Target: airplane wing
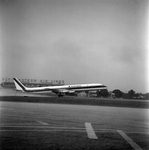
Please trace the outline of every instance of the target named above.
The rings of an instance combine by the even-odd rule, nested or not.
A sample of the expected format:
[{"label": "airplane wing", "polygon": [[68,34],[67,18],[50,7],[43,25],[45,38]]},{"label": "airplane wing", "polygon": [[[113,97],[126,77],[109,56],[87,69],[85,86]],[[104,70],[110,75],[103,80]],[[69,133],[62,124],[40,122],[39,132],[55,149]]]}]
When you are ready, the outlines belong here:
[{"label": "airplane wing", "polygon": [[66,89],[53,89],[52,92],[56,94],[60,97],[66,95],[66,94],[70,94],[75,93],[75,91]]}]

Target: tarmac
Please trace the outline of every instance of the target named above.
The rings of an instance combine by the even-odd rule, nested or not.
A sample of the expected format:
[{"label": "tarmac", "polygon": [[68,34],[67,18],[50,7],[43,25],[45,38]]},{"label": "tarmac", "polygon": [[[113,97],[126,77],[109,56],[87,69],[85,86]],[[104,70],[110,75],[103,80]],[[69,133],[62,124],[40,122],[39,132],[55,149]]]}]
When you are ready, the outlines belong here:
[{"label": "tarmac", "polygon": [[[62,98],[52,97],[36,97],[24,95],[22,96],[11,95],[7,96],[0,97],[0,149],[23,150],[27,149],[32,150],[37,149],[68,150],[83,150],[81,149],[90,150],[117,150],[121,149],[125,150],[129,149],[130,150],[149,150],[149,110],[147,101],[140,101],[142,102],[135,101],[122,100],[122,102],[119,100],[111,100],[105,99],[105,102],[103,103],[104,99],[88,98],[66,97]],[[140,108],[139,105],[141,102],[143,103]],[[111,102],[111,105],[108,104]]]}]

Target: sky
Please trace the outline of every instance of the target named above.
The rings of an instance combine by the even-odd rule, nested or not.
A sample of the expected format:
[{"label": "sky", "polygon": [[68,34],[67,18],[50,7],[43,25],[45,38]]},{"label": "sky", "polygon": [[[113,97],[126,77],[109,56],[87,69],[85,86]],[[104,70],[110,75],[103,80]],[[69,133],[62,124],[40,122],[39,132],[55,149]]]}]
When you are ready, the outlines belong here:
[{"label": "sky", "polygon": [[0,79],[7,77],[11,78],[15,77],[29,79],[65,80],[65,84],[90,83],[101,83],[107,86],[109,90],[119,89],[124,92],[126,92],[132,89],[136,92],[149,92],[148,67],[148,18],[148,0],[41,0],[1,0],[0,3]]}]

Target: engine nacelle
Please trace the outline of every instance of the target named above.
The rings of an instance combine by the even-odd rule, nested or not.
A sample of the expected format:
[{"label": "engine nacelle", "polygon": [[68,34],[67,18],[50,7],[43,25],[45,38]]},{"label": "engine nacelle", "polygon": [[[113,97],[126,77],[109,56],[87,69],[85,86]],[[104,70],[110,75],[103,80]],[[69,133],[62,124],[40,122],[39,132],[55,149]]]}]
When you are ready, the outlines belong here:
[{"label": "engine nacelle", "polygon": [[76,92],[72,90],[69,90],[68,93],[71,93],[69,94],[74,93]]}]

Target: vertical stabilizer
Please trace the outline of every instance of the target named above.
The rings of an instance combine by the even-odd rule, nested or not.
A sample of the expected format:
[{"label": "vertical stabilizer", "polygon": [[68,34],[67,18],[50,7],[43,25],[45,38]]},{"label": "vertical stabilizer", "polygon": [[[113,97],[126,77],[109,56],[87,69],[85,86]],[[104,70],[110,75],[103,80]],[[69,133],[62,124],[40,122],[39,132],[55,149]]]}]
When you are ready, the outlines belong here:
[{"label": "vertical stabilizer", "polygon": [[13,78],[13,80],[15,84],[16,89],[21,91],[25,91],[26,89],[26,88],[17,78]]}]

